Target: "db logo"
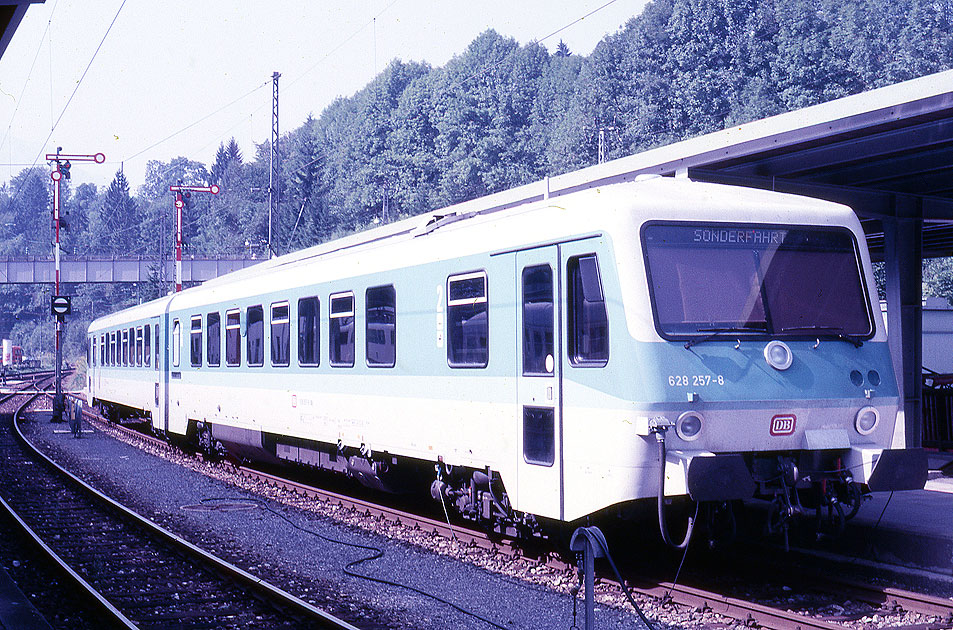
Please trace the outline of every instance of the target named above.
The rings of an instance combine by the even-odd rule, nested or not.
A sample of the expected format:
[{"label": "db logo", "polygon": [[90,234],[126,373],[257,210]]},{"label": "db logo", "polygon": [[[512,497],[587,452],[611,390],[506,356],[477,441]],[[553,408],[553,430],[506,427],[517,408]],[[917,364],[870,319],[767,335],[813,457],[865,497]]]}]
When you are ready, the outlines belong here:
[{"label": "db logo", "polygon": [[770,428],[770,434],[773,436],[784,436],[791,435],[794,433],[796,425],[796,416],[792,414],[788,414],[784,415],[777,415],[772,418]]}]

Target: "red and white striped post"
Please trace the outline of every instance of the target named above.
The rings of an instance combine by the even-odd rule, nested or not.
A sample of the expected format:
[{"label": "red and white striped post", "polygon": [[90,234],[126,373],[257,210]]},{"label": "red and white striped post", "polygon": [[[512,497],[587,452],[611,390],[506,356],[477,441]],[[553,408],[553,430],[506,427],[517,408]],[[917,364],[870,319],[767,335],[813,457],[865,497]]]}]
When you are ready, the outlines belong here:
[{"label": "red and white striped post", "polygon": [[182,192],[177,192],[174,204],[175,208],[176,235],[175,246],[175,291],[180,293],[182,286],[182,262],[181,258],[182,250],[182,213],[184,205],[184,200]]},{"label": "red and white striped post", "polygon": [[[54,242],[55,288],[53,299],[54,306],[60,295],[61,263],[60,247],[61,181],[65,176],[68,180],[72,162],[93,162],[99,164],[106,162],[104,153],[88,154],[63,154],[58,146],[56,154],[46,154],[46,160],[55,163],[51,175],[54,185],[53,196]],[[62,415],[64,408],[61,383],[62,347],[61,340],[63,327],[66,315],[57,313],[55,324],[55,387],[54,406],[52,421],[62,421]]]},{"label": "red and white striped post", "polygon": [[175,214],[175,232],[176,236],[175,247],[175,291],[180,292],[182,288],[182,216],[185,203],[183,193],[200,192],[205,192],[217,195],[220,189],[218,185],[200,186],[183,185],[182,184],[170,186],[170,191],[176,193],[174,202]]}]

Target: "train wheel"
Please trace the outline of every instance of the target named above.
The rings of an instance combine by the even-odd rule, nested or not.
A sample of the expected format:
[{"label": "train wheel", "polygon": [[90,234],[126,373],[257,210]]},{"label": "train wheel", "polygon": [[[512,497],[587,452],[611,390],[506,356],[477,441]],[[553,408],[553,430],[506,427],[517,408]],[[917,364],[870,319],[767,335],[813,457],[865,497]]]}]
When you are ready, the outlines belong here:
[{"label": "train wheel", "polygon": [[861,491],[859,485],[855,483],[848,483],[843,487],[842,492],[838,493],[838,499],[841,504],[847,508],[845,515],[846,520],[852,519],[858,512],[864,500],[864,496]]},{"label": "train wheel", "polygon": [[213,454],[213,438],[211,430],[209,426],[201,422],[198,427],[196,438],[198,447],[204,454]]}]

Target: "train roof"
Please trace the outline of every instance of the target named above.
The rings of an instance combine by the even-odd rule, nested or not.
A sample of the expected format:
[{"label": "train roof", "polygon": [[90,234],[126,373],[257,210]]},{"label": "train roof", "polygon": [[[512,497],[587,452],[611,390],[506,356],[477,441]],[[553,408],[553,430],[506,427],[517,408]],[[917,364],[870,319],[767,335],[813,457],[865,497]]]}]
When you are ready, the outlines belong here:
[{"label": "train roof", "polygon": [[165,312],[168,304],[174,296],[170,294],[142,304],[137,305],[97,318],[90,323],[88,330],[91,331],[112,328],[122,325],[126,322],[153,317],[157,317]]},{"label": "train roof", "polygon": [[[278,257],[207,281],[201,285],[124,311],[122,317],[108,316],[95,320],[89,329],[119,325],[122,321],[159,315],[172,299],[184,307],[216,299],[215,294],[231,299],[246,291],[250,294],[261,291],[258,280],[266,274],[273,286],[295,282],[292,278],[299,267],[332,259],[341,263],[356,255],[354,266],[363,265],[362,273],[374,271],[376,267],[409,263],[415,258],[444,259],[482,251],[493,251],[559,235],[606,230],[608,213],[637,211],[647,219],[677,219],[746,221],[748,216],[761,222],[851,225],[859,235],[860,226],[852,210],[845,206],[812,198],[755,189],[694,182],[686,178],[643,176],[634,181],[606,185],[549,198],[540,186],[533,195],[523,186],[520,195],[504,192],[430,212]],[[555,209],[564,211],[539,222],[534,213]],[[371,256],[385,247],[398,247],[393,255]],[[424,242],[432,245],[426,249],[418,246]],[[356,270],[350,269],[344,276],[356,274]]]},{"label": "train roof", "polygon": [[[819,199],[757,189],[696,182],[686,179],[649,175],[641,176],[634,181],[602,186],[548,199],[543,193],[513,197],[504,192],[433,211],[294,252],[208,280],[201,286],[213,287],[256,276],[268,270],[292,266],[302,261],[422,237],[442,230],[450,226],[457,228],[474,223],[480,218],[491,216],[498,221],[529,211],[557,207],[573,207],[599,197],[601,204],[613,203],[629,206],[651,206],[661,214],[667,214],[666,209],[681,214],[686,200],[708,203],[713,208],[737,208],[746,206],[763,213],[769,206],[781,217],[792,212],[798,212],[797,222],[806,221],[826,224],[833,222],[841,224],[850,220],[854,213],[845,206]],[[578,216],[580,222],[590,217]]]}]

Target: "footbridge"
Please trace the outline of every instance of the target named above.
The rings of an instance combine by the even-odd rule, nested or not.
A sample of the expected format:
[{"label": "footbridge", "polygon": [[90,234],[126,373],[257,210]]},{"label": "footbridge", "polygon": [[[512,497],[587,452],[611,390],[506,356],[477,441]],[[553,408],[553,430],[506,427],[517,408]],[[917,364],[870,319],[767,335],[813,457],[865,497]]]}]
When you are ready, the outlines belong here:
[{"label": "footbridge", "polygon": [[[152,257],[110,256],[90,256],[86,257],[62,257],[60,261],[60,281],[64,283],[112,283],[121,282],[138,283],[156,279],[167,280],[173,278],[174,260],[162,260]],[[0,284],[38,284],[55,282],[55,261],[53,257],[0,257]],[[182,260],[182,279],[184,283],[200,282],[262,262],[262,258],[237,256],[224,256],[215,258],[189,257]]]}]

